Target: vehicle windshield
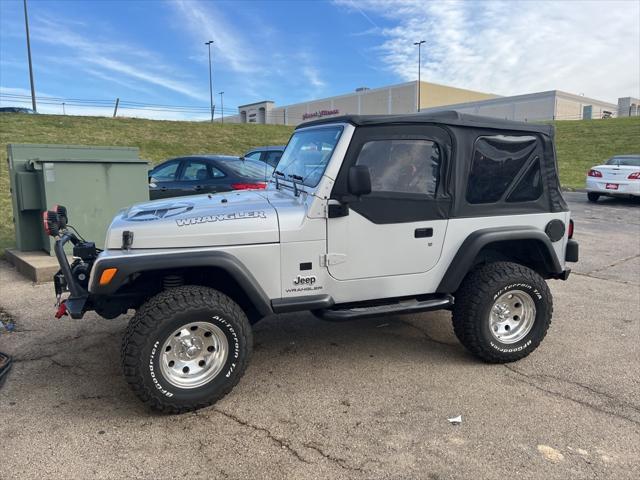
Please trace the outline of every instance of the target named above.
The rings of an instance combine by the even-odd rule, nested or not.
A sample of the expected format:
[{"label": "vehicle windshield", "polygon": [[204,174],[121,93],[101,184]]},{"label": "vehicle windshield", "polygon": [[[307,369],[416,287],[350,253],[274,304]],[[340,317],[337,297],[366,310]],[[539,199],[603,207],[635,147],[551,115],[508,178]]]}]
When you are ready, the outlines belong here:
[{"label": "vehicle windshield", "polygon": [[275,169],[274,175],[281,179],[298,182],[310,187],[315,187],[319,182],[343,130],[342,127],[334,126],[307,130],[294,133]]},{"label": "vehicle windshield", "polygon": [[632,166],[640,166],[640,155],[627,155],[623,156],[615,156],[608,160],[606,164],[609,165]]}]

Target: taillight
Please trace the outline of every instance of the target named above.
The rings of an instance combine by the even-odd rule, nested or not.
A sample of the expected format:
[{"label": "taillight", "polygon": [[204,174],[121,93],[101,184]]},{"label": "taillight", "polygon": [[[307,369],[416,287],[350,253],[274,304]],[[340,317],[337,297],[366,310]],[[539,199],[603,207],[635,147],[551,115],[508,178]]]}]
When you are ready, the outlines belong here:
[{"label": "taillight", "polygon": [[267,185],[267,183],[263,182],[256,182],[254,183],[235,183],[231,185],[232,189],[235,190],[248,190],[261,189],[265,189]]},{"label": "taillight", "polygon": [[588,176],[593,177],[601,177],[603,176],[601,172],[597,170],[591,169],[588,172]]},{"label": "taillight", "polygon": [[568,239],[572,239],[574,232],[574,221],[571,219],[570,219],[568,231]]},{"label": "taillight", "polygon": [[632,180],[636,180],[640,179],[640,171],[638,171],[630,174],[627,178]]}]

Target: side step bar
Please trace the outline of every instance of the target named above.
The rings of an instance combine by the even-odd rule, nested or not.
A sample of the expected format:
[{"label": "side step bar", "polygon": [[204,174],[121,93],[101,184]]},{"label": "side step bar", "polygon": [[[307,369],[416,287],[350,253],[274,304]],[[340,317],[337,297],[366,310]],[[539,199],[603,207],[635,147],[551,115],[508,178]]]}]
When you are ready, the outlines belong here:
[{"label": "side step bar", "polygon": [[342,321],[380,316],[389,315],[414,313],[444,309],[454,304],[454,298],[450,294],[425,300],[418,300],[414,299],[402,301],[395,303],[381,305],[346,308],[337,308],[313,311],[317,316],[324,320],[333,321]]}]

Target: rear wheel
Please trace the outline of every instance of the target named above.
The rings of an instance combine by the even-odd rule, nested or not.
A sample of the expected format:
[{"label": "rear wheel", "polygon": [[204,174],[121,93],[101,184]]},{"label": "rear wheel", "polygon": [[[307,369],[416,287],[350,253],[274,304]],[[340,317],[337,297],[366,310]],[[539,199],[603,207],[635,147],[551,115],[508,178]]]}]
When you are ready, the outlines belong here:
[{"label": "rear wheel", "polygon": [[589,201],[592,202],[597,202],[600,196],[600,194],[595,192],[588,192],[587,195]]},{"label": "rear wheel", "polygon": [[122,361],[125,378],[139,398],[152,408],[167,413],[180,413],[208,406],[224,396],[237,384],[247,365],[252,349],[252,331],[246,316],[242,309],[227,296],[213,289],[199,286],[185,286],[169,289],[153,297],[141,307],[131,321],[123,340]]},{"label": "rear wheel", "polygon": [[551,322],[552,312],[552,296],[544,279],[531,269],[515,263],[505,262],[496,262],[479,267],[468,274],[455,296],[455,302],[453,312],[453,324],[456,335],[462,344],[473,354],[485,361],[493,363],[505,363],[518,360],[526,356],[536,349],[546,334]]}]

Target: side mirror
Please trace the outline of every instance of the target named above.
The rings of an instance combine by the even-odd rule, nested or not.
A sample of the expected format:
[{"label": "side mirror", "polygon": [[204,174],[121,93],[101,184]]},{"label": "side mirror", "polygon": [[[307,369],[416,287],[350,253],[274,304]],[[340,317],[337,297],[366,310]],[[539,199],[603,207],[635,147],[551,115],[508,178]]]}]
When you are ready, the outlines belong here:
[{"label": "side mirror", "polygon": [[363,165],[358,165],[350,167],[348,174],[348,189],[351,194],[357,197],[371,193],[371,180],[369,168]]}]

